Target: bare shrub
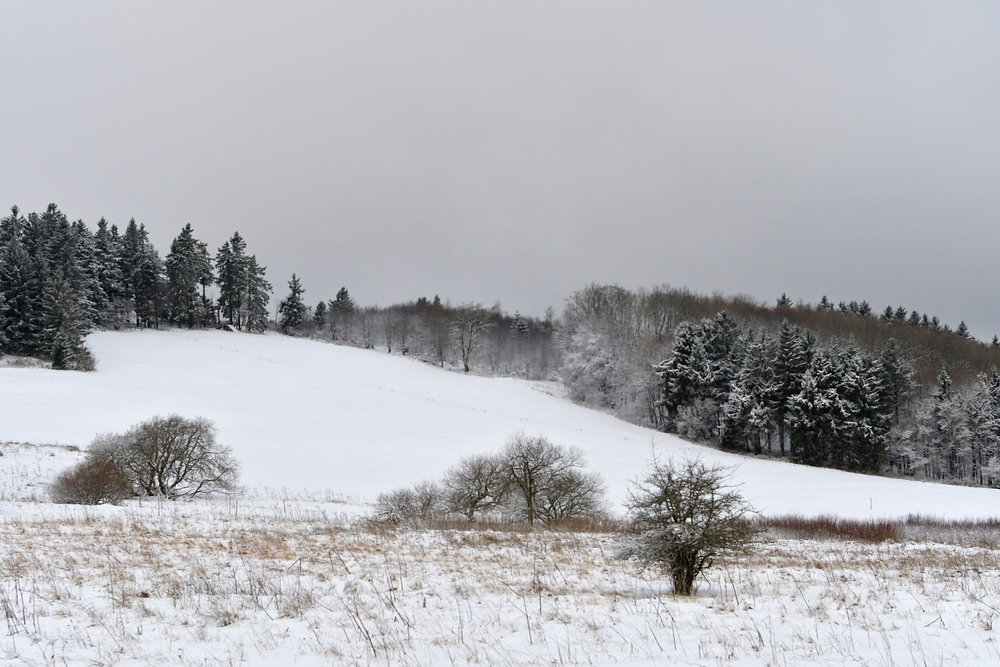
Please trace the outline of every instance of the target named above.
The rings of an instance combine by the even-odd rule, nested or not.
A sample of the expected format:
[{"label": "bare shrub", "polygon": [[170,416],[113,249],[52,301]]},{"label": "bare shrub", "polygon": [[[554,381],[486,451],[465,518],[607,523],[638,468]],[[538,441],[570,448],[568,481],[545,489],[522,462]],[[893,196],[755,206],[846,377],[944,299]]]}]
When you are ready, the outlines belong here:
[{"label": "bare shrub", "polygon": [[743,549],[752,543],[760,531],[750,519],[753,509],[729,483],[731,468],[709,464],[694,458],[677,465],[654,460],[646,477],[636,483],[627,503],[634,533],[623,541],[617,553],[618,558],[638,561],[643,569],[655,564],[671,575],[675,594],[691,595],[695,578],[720,554]]},{"label": "bare shrub", "polygon": [[430,481],[425,481],[411,487],[402,488],[386,493],[379,494],[375,504],[377,520],[395,523],[416,519],[425,519],[442,510],[444,506],[442,490],[437,483]]},{"label": "bare shrub", "polygon": [[509,487],[505,462],[501,457],[494,455],[475,455],[461,460],[459,464],[447,471],[443,479],[444,499],[448,511],[463,514],[471,521],[477,513],[488,512],[497,509],[503,501]]},{"label": "bare shrub", "polygon": [[598,514],[603,510],[604,484],[602,478],[596,473],[583,473],[581,469],[585,463],[580,449],[557,446],[543,437],[529,437],[522,433],[512,435],[500,455],[503,460],[509,489],[508,508],[513,510],[532,526],[536,521],[551,522],[576,517]]},{"label": "bare shrub", "polygon": [[116,504],[132,493],[126,474],[112,462],[93,459],[87,459],[59,474],[50,486],[49,491],[52,500],[57,503],[94,505],[107,503]]},{"label": "bare shrub", "polygon": [[230,448],[216,442],[214,423],[204,418],[187,419],[176,415],[165,417],[158,416],[134,426],[123,434],[105,434],[97,437],[88,450],[89,458],[115,464],[124,472],[135,492],[144,495],[156,495],[168,497],[191,496],[202,493],[235,491],[238,487],[239,464],[233,456]]}]

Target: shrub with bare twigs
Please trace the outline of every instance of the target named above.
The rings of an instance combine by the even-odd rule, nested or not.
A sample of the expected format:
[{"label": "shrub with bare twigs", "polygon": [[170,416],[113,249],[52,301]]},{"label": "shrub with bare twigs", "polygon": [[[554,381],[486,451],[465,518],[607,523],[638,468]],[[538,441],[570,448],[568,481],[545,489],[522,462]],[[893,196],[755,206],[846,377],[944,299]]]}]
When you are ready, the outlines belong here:
[{"label": "shrub with bare twigs", "polygon": [[94,505],[107,503],[116,504],[131,494],[131,488],[127,477],[123,471],[113,463],[95,459],[87,459],[59,474],[49,488],[50,495],[53,501],[57,503]]}]

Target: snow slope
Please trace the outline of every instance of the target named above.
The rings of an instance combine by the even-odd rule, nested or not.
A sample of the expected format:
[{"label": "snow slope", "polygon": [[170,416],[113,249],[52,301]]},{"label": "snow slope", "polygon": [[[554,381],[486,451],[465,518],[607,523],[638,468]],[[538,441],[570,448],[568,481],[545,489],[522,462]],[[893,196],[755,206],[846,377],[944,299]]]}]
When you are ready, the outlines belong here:
[{"label": "snow slope", "polygon": [[556,443],[582,447],[591,468],[603,474],[616,507],[626,496],[629,481],[641,474],[654,449],[663,456],[695,456],[739,467],[735,476],[748,498],[764,513],[834,514],[847,517],[900,516],[912,513],[951,517],[1000,516],[1000,492],[865,476],[726,454],[588,410],[558,396],[558,387],[515,380],[467,376],[387,354],[274,335],[259,336],[217,331],[96,332],[87,340],[98,361],[97,373],[73,373],[34,368],[0,368],[0,440],[85,446],[97,432],[120,431],[155,414],[203,415],[215,421],[222,441],[232,446],[242,464],[245,485],[315,491],[326,490],[370,498],[382,491],[438,476],[463,455],[497,450],[513,431],[544,435]]}]

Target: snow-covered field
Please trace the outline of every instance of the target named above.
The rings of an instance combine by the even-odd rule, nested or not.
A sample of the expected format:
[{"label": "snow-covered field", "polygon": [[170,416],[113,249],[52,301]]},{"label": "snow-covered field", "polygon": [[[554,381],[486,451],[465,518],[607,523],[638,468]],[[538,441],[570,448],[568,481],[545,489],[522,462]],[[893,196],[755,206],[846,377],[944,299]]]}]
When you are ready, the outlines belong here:
[{"label": "snow-covered field", "polygon": [[[15,665],[210,665],[790,665],[1000,665],[1000,535],[945,532],[913,542],[873,544],[769,538],[754,553],[716,563],[691,598],[674,598],[665,579],[613,559],[614,534],[392,529],[358,520],[366,501],[382,490],[438,476],[462,455],[496,449],[517,429],[581,448],[606,479],[616,505],[654,450],[665,456],[696,455],[734,465],[744,492],[766,514],[830,514],[859,518],[916,513],[953,518],[1000,516],[996,491],[890,480],[721,454],[575,406],[553,385],[465,376],[385,354],[281,337],[183,331],[95,334],[88,340],[98,359],[98,372],[83,374],[0,364],[0,602],[7,630],[0,633],[0,663]],[[211,417],[244,465],[244,495],[193,501],[132,500],[121,506],[77,507],[46,503],[45,486],[57,471],[77,461],[96,432],[119,431],[156,413]]]},{"label": "snow-covered field", "polygon": [[121,333],[93,333],[87,341],[98,361],[96,373],[71,373],[32,368],[0,368],[0,440],[85,447],[98,432],[121,431],[154,415],[176,413],[215,420],[221,441],[232,446],[243,465],[243,482],[249,487],[318,492],[328,489],[348,497],[371,498],[381,491],[438,477],[463,455],[497,450],[514,431],[542,434],[558,444],[578,446],[585,452],[591,468],[604,474],[613,504],[619,509],[630,481],[641,475],[654,450],[666,456],[699,456],[737,466],[736,478],[748,498],[765,514],[833,514],[844,517],[903,516],[911,513],[949,517],[979,517],[1000,515],[1000,495],[997,491],[887,479],[724,454],[572,404],[560,396],[559,385],[461,375],[397,356],[275,335],[260,336],[217,331],[146,331]]},{"label": "snow-covered field", "polygon": [[690,599],[669,595],[669,585],[652,571],[639,576],[632,567],[612,559],[612,535],[383,529],[345,522],[339,504],[273,499],[130,503],[124,507],[83,508],[41,504],[0,522],[0,603],[6,615],[6,633],[0,632],[0,663],[14,665],[207,665],[211,666],[332,665],[743,665],[994,665],[1000,663],[1000,550],[980,546],[913,543],[876,545],[779,539],[762,544],[756,554],[717,563]]}]

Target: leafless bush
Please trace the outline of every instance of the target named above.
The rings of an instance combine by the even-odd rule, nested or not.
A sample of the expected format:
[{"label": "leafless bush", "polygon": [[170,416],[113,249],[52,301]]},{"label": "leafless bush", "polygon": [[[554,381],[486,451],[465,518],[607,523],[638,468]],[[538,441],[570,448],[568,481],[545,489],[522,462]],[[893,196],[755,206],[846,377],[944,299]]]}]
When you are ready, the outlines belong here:
[{"label": "leafless bush", "polygon": [[106,434],[97,437],[88,450],[88,455],[91,459],[115,464],[124,472],[136,493],[169,497],[190,496],[202,493],[235,491],[238,485],[239,464],[233,456],[230,448],[216,442],[214,423],[204,418],[186,419],[176,415],[156,417],[132,427],[124,434]]},{"label": "leafless bush", "polygon": [[605,518],[604,483],[599,474],[583,472],[584,459],[581,450],[554,445],[543,437],[530,437],[519,433],[512,436],[503,450],[496,455],[477,455],[466,458],[446,473],[440,485],[430,482],[381,494],[376,501],[376,520],[395,522],[430,519],[451,521],[461,513],[467,522],[476,519],[501,522],[524,521],[530,529],[536,522],[550,525],[575,520],[600,520]]},{"label": "leafless bush", "polygon": [[87,459],[59,474],[49,488],[51,498],[57,503],[94,505],[106,503],[116,504],[132,493],[127,475],[113,463],[95,459]]},{"label": "leafless bush", "polygon": [[442,490],[437,483],[430,481],[424,481],[412,487],[401,488],[391,492],[379,494],[376,503],[376,520],[396,523],[416,519],[425,519],[443,510],[444,506]]},{"label": "leafless bush", "polygon": [[747,547],[760,531],[748,517],[754,510],[729,483],[730,469],[723,466],[709,465],[696,458],[677,465],[654,460],[646,477],[635,484],[627,504],[635,533],[624,540],[618,552],[618,558],[638,561],[643,569],[654,564],[671,575],[675,594],[691,595],[695,578],[710,565],[718,555]]}]

